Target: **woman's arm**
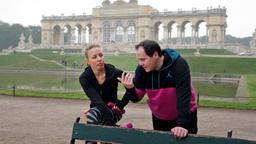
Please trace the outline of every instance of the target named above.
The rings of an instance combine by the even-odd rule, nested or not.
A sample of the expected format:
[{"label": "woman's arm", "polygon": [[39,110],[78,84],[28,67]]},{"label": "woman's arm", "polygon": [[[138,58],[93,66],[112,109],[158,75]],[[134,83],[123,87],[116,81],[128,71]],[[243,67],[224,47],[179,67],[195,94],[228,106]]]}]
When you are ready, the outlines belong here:
[{"label": "woman's arm", "polygon": [[91,101],[91,106],[94,106],[99,107],[99,108],[102,112],[103,117],[105,117],[105,119],[109,122],[115,121],[114,120],[114,118],[112,110],[107,106],[99,94],[99,93],[86,78],[85,76],[81,75],[79,79],[81,85],[85,93],[89,98]]},{"label": "woman's arm", "polygon": [[103,100],[99,94],[99,93],[86,78],[83,74],[82,74],[79,79],[80,84],[83,89],[85,93],[91,101],[92,103],[97,104],[102,104],[106,105],[105,104]]}]

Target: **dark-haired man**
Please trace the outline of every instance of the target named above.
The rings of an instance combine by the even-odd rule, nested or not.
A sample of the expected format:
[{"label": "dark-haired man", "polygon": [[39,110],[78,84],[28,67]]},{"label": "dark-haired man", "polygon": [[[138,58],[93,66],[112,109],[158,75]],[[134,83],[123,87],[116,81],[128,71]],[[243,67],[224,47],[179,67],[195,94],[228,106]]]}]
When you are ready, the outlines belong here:
[{"label": "dark-haired man", "polygon": [[[189,67],[185,59],[181,57],[179,53],[172,49],[166,49],[162,50],[157,42],[150,40],[145,40],[136,45],[136,54],[139,64],[136,69],[135,73],[134,84],[135,87],[129,90],[130,94],[130,98],[132,102],[137,102],[141,100],[146,93],[148,96],[148,105],[152,112],[152,116],[153,126],[154,130],[169,131],[173,133],[175,137],[180,138],[186,137],[188,133],[196,134],[198,129],[197,128],[197,107],[194,88],[192,87]],[[133,85],[130,80],[131,79],[124,76],[121,78],[121,82],[125,85]]]}]

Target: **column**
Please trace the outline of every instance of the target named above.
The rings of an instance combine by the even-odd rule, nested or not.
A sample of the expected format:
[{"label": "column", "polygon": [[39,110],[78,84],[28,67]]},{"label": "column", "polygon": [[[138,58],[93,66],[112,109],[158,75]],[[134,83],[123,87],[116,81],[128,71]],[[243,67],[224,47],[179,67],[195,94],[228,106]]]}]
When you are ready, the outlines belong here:
[{"label": "column", "polygon": [[81,44],[82,40],[82,29],[78,29],[78,41],[77,39],[78,44]]},{"label": "column", "polygon": [[207,26],[206,28],[206,44],[208,44],[209,38],[209,30]]},{"label": "column", "polygon": [[181,26],[179,25],[177,25],[177,44],[181,44]]},{"label": "column", "polygon": [[86,44],[86,28],[83,28],[82,31],[82,42],[81,40],[83,46],[84,45]]},{"label": "column", "polygon": [[75,44],[75,29],[71,29],[71,44]]},{"label": "column", "polygon": [[224,48],[225,36],[225,27],[223,25],[221,28],[221,38],[220,42],[221,44],[221,48]]},{"label": "column", "polygon": [[195,33],[195,43],[198,44],[199,44],[199,27],[197,27]]},{"label": "column", "polygon": [[158,36],[159,28],[157,27],[155,27],[153,31],[154,39],[155,41],[159,41]]},{"label": "column", "polygon": [[61,29],[60,32],[60,45],[63,46],[64,44],[64,29]]},{"label": "column", "polygon": [[125,43],[129,42],[128,41],[128,36],[127,27],[124,27],[123,30],[124,30],[123,41]]},{"label": "column", "polygon": [[185,44],[184,43],[185,32],[184,29],[181,29],[181,44]]},{"label": "column", "polygon": [[166,43],[167,43],[168,39],[168,31],[167,26],[164,25],[163,28],[163,42]]},{"label": "column", "polygon": [[49,44],[52,45],[53,43],[53,30],[49,30]]},{"label": "column", "polygon": [[168,34],[168,43],[172,44],[172,28],[171,28],[167,31],[169,31]]},{"label": "column", "polygon": [[110,31],[110,41],[113,42],[111,41],[116,42],[115,35],[115,27],[112,27]]},{"label": "column", "polygon": [[[89,28],[89,44],[93,43],[92,42],[92,28]],[[99,35],[100,37],[100,34]]]},{"label": "column", "polygon": [[191,44],[193,44],[194,46],[195,42],[195,26],[193,25],[191,25]]}]

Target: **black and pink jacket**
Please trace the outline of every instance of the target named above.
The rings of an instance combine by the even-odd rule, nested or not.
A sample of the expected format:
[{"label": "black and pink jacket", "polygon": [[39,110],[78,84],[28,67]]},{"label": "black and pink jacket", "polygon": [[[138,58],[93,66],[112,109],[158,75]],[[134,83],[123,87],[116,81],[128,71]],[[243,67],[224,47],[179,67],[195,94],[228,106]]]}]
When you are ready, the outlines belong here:
[{"label": "black and pink jacket", "polygon": [[162,51],[164,58],[164,62],[162,66],[160,71],[155,71],[147,72],[140,66],[138,66],[135,72],[135,80],[134,78],[135,89],[129,90],[131,93],[130,99],[134,102],[141,100],[146,93],[148,96],[148,100],[147,102],[154,116],[160,119],[165,120],[177,120],[177,125],[181,126],[186,128],[189,124],[189,114],[197,110],[196,97],[196,93],[191,83],[191,79],[189,67],[186,61],[175,51],[171,49],[166,49]]}]

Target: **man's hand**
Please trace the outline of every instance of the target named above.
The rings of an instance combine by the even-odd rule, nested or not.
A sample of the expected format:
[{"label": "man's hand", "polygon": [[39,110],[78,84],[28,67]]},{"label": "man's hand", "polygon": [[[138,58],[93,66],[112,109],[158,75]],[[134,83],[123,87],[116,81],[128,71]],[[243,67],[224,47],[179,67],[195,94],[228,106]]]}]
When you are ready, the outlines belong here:
[{"label": "man's hand", "polygon": [[176,138],[180,139],[186,137],[188,134],[188,130],[182,127],[177,127],[179,126],[172,128],[171,131]]},{"label": "man's hand", "polygon": [[134,87],[133,80],[134,76],[132,75],[134,74],[128,73],[123,72],[121,78],[120,77],[116,78],[128,89],[130,89]]}]

